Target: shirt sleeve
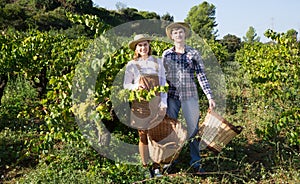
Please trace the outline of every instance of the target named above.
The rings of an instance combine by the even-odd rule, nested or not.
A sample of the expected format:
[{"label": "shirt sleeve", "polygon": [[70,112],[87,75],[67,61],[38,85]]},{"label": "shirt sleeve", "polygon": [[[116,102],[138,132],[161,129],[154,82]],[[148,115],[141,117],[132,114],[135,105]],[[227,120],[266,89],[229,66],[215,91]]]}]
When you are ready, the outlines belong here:
[{"label": "shirt sleeve", "polygon": [[197,78],[200,85],[202,89],[208,100],[212,99],[213,97],[209,82],[207,78],[205,73],[205,69],[203,61],[198,51],[196,51],[193,58],[194,60],[194,65]]},{"label": "shirt sleeve", "polygon": [[[162,61],[161,59],[162,62],[163,67],[164,65],[164,69],[166,69],[166,55],[167,51],[164,51],[162,55]],[[165,72],[166,72],[166,71],[165,70]]]},{"label": "shirt sleeve", "polygon": [[139,73],[137,69],[132,62],[129,62],[126,67],[125,73],[123,86],[125,89],[134,90],[138,89],[138,87]]},{"label": "shirt sleeve", "polygon": [[[166,81],[165,70],[162,60],[158,59],[157,58],[158,67],[159,83],[160,86],[166,86],[167,82]],[[167,93],[162,93],[164,92],[160,93],[161,99],[160,107],[162,108],[166,108],[167,106]]]}]

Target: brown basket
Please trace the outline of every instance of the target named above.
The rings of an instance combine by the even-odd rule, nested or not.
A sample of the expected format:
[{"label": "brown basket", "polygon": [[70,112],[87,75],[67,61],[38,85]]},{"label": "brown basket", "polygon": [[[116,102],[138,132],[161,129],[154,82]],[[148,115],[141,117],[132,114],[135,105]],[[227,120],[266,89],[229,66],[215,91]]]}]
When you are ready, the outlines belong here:
[{"label": "brown basket", "polygon": [[164,117],[164,113],[160,113],[160,111],[159,104],[161,100],[160,96],[156,96],[148,102],[148,101],[141,100],[140,102],[136,101],[135,100],[132,104],[130,119],[131,118],[130,122],[130,126],[137,129],[144,130],[148,130],[152,128],[157,126],[163,119]]},{"label": "brown basket", "polygon": [[165,138],[169,135],[170,135],[173,130],[174,132],[174,127],[175,127],[178,122],[179,124],[178,120],[171,118],[167,116],[165,116],[163,120],[155,127],[149,130],[148,129],[148,134],[153,140],[158,142],[159,141],[163,140]]},{"label": "brown basket", "polygon": [[148,131],[148,145],[149,149],[150,157],[154,162],[164,164],[169,163],[177,159],[180,153],[181,149],[185,142],[187,138],[187,132],[186,130],[179,121],[168,117],[169,116],[165,116],[165,117],[161,123],[155,127],[149,130]]},{"label": "brown basket", "polygon": [[200,149],[202,148],[203,149],[207,147],[207,148],[215,153],[219,153],[236,135],[240,134],[243,128],[240,126],[235,126],[226,121],[224,118],[215,112],[209,109],[205,118],[204,122],[199,126],[199,130],[198,134],[200,137]]}]

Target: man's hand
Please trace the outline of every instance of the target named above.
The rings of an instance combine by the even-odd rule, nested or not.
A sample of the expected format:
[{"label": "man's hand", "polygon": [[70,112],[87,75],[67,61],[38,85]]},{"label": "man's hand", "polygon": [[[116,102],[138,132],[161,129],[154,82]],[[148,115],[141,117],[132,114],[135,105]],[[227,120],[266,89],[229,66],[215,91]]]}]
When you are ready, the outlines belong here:
[{"label": "man's hand", "polygon": [[214,100],[212,99],[210,99],[209,102],[209,107],[212,111],[214,109],[216,105]]}]

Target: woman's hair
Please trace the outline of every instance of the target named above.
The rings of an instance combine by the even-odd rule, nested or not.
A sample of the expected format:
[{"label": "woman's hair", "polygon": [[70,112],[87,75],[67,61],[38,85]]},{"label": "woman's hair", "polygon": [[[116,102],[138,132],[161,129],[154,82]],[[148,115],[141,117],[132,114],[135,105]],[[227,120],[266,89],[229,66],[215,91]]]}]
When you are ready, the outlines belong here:
[{"label": "woman's hair", "polygon": [[[133,59],[135,60],[139,60],[138,59],[140,56],[136,50],[135,49]],[[152,49],[150,45],[150,43],[148,40],[149,46],[149,50],[148,55],[150,56],[152,53]],[[136,49],[136,46],[135,47]]]}]

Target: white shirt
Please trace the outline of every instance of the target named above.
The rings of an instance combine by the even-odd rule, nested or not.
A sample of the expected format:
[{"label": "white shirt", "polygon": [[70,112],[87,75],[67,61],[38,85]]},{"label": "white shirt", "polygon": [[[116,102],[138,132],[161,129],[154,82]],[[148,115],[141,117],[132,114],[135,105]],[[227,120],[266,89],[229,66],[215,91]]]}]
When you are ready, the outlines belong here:
[{"label": "white shirt", "polygon": [[[156,58],[156,63],[154,57],[150,56],[145,60],[144,61],[141,57],[137,60],[132,60],[127,63],[125,74],[124,81],[123,85],[125,89],[136,90],[138,89],[139,85],[139,81],[141,74],[156,75],[159,77],[159,85],[161,86],[165,86],[166,84],[165,70],[162,62],[160,58]],[[160,107],[162,108],[166,108],[167,106],[167,93],[160,93],[161,100]],[[139,64],[140,68],[140,70],[138,69],[137,64]],[[157,69],[157,65],[158,63],[158,67]]]}]

